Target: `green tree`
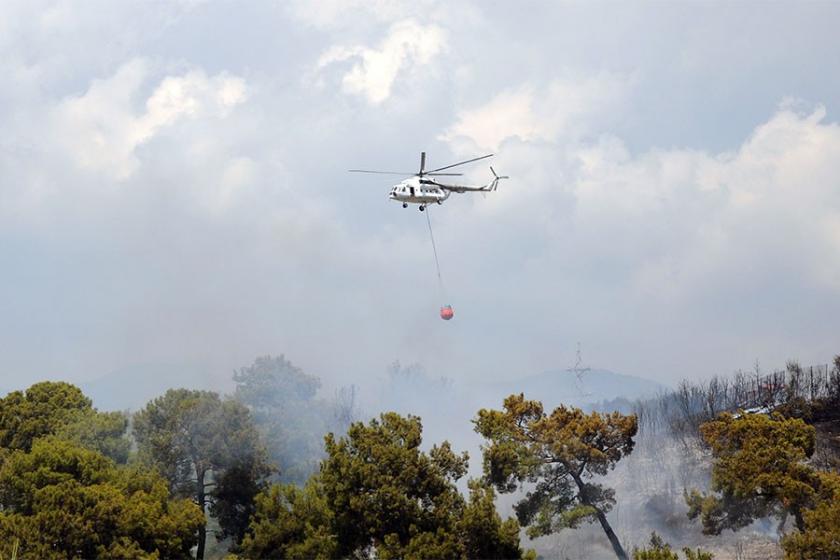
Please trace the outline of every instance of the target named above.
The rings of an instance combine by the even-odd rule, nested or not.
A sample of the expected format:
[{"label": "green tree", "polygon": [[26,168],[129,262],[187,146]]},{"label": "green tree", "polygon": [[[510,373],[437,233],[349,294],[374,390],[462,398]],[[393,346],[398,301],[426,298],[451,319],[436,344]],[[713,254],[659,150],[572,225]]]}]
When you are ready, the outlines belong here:
[{"label": "green tree", "polygon": [[[652,532],[648,547],[641,549],[635,548],[633,552],[633,560],[680,560],[678,553],[673,551],[668,543],[664,542],[656,532]],[[686,560],[713,560],[714,555],[699,549],[693,550],[687,547],[682,549]]]},{"label": "green tree", "polygon": [[821,472],[819,476],[819,484],[816,507],[803,512],[803,530],[786,535],[782,540],[782,545],[785,552],[785,558],[789,560],[827,560],[840,558],[840,474]]},{"label": "green tree", "polygon": [[256,497],[256,511],[251,520],[250,528],[242,543],[243,554],[249,558],[289,558],[329,559],[336,557],[337,539],[333,532],[334,518],[332,510],[322,492],[322,488],[315,474],[303,488],[290,484],[274,484],[270,489]]},{"label": "green tree", "polygon": [[683,551],[685,555],[685,560],[713,560],[714,556],[712,553],[703,551],[700,549],[691,549],[687,547],[683,547]]},{"label": "green tree", "polygon": [[0,447],[28,451],[37,438],[54,434],[100,452],[120,463],[127,462],[131,442],[126,437],[127,417],[119,412],[102,413],[93,408],[91,400],[85,396],[80,389],[69,383],[48,381],[35,384],[25,391],[13,391],[0,400]]},{"label": "green tree", "polygon": [[242,368],[234,374],[237,398],[252,407],[255,418],[264,413],[273,413],[275,409],[291,402],[308,402],[314,398],[321,384],[318,378],[306,374],[281,355],[277,357],[267,356],[257,358],[251,366]]},{"label": "green tree", "polygon": [[[215,392],[181,389],[173,389],[151,402],[134,416],[134,432],[142,458],[156,466],[169,482],[171,490],[178,496],[191,497],[203,513],[209,504],[211,511],[218,514],[223,535],[242,535],[241,521],[236,518],[234,512],[250,513],[254,496],[263,486],[263,481],[270,473],[258,435],[246,407],[234,400],[221,398]],[[202,524],[198,529],[197,559],[203,559],[206,539],[206,526]]]},{"label": "green tree", "polygon": [[310,475],[317,470],[318,463],[324,457],[323,438],[328,431],[332,415],[324,402],[315,397],[321,384],[318,378],[305,373],[282,356],[275,357],[269,356],[257,358],[254,363],[235,372],[233,378],[236,384],[235,398],[248,407],[264,441],[272,463],[278,465],[281,481],[303,484]]},{"label": "green tree", "polygon": [[379,558],[518,558],[524,554],[519,547],[519,526],[515,520],[502,521],[493,505],[494,492],[475,481],[470,482],[471,496],[467,502],[454,485],[466,472],[468,458],[466,454],[455,454],[447,441],[427,452],[420,451],[422,428],[419,418],[387,413],[367,424],[353,423],[345,436],[337,439],[330,433],[326,438],[327,457],[321,463],[320,473],[311,478],[303,489],[287,485],[276,486],[257,498],[257,510],[242,548],[248,557],[260,558],[269,555],[291,558],[355,557],[373,555]]},{"label": "green tree", "polygon": [[420,450],[422,427],[419,418],[410,416],[406,418],[394,413],[387,413],[366,425],[359,423],[352,425],[346,437],[336,440],[332,434],[326,436],[327,458],[322,462],[320,476],[324,493],[334,512],[339,556],[346,556],[356,551],[385,544],[393,551],[397,546],[404,547],[419,533],[435,533],[437,528],[454,525],[455,508],[463,499],[453,484],[466,473],[468,458],[466,454],[456,455],[447,441],[425,453]]},{"label": "green tree", "polygon": [[[499,559],[520,558],[523,554],[519,544],[519,537],[520,525],[514,517],[503,521],[495,508],[495,493],[491,486],[487,486],[476,480],[470,480],[468,484],[470,492],[469,500],[459,521],[459,529],[464,539],[465,554],[467,558],[476,558],[488,560]],[[530,558],[530,553],[525,555]]]},{"label": "green tree", "polygon": [[253,456],[241,458],[221,471],[215,478],[215,484],[210,505],[210,514],[219,521],[220,531],[216,538],[220,540],[231,536],[234,545],[233,550],[237,549],[243,538],[247,529],[250,518],[256,511],[256,505],[254,499],[267,485],[265,480],[271,472],[264,460],[264,455],[260,453]]},{"label": "green tree", "polygon": [[59,428],[55,433],[59,438],[76,442],[84,447],[97,451],[121,464],[125,464],[129,459],[131,448],[131,442],[126,436],[128,425],[128,416],[121,412],[98,412],[92,411],[83,415],[76,421]]},{"label": "green tree", "polygon": [[803,511],[813,506],[818,479],[816,471],[804,462],[814,453],[815,429],[800,419],[773,418],[760,414],[735,416],[723,413],[717,420],[701,425],[701,435],[711,449],[713,458],[711,494],[703,494],[695,490],[686,494],[689,519],[701,517],[705,534],[719,534],[725,529],[737,530],[764,516],[776,516],[784,520],[787,515],[792,515],[799,530],[805,530]]},{"label": "green tree", "polygon": [[679,560],[678,554],[672,550],[670,544],[666,543],[656,532],[652,532],[648,547],[641,549],[635,548],[633,552],[633,560]]},{"label": "green tree", "polygon": [[605,516],[615,502],[614,491],[590,480],[597,476],[605,475],[623,457],[632,452],[637,428],[636,417],[615,413],[602,415],[596,412],[587,415],[579,409],[560,406],[547,416],[540,401],[528,401],[522,394],[506,397],[503,411],[481,409],[475,422],[475,430],[490,441],[484,448],[484,475],[500,492],[513,492],[526,482],[535,485],[515,507],[520,523],[528,526],[528,533],[532,538],[597,520],[607,536],[618,558],[626,560],[627,555]]},{"label": "green tree", "polygon": [[187,500],[171,500],[165,480],[153,472],[118,465],[101,454],[53,436],[35,439],[29,452],[19,449],[10,452],[0,466],[0,555],[10,554],[16,543],[20,544],[19,557],[36,559],[157,557],[172,558],[187,558],[195,541],[195,531],[204,521],[200,510]]}]

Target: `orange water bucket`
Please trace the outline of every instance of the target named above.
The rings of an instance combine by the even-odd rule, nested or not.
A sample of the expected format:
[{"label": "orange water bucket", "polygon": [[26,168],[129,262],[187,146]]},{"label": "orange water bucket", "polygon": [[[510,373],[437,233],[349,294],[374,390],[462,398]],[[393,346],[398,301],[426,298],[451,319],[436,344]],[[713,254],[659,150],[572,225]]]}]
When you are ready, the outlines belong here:
[{"label": "orange water bucket", "polygon": [[454,317],[454,311],[451,305],[444,305],[440,310],[440,315],[441,319],[448,321]]}]

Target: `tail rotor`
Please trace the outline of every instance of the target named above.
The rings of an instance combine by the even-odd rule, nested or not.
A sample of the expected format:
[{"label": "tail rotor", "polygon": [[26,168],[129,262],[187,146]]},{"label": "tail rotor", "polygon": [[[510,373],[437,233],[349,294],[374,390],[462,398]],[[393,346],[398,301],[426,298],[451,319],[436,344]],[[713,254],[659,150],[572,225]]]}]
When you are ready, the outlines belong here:
[{"label": "tail rotor", "polygon": [[491,165],[490,169],[494,177],[493,181],[492,181],[489,189],[487,190],[494,191],[497,189],[499,181],[505,179],[509,179],[509,176],[499,176],[495,171]]}]

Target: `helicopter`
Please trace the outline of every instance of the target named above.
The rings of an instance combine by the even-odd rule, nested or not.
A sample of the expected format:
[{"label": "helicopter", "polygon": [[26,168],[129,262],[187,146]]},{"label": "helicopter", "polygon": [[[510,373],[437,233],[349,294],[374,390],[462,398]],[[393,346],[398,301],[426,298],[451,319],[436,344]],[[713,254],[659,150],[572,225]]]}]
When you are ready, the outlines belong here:
[{"label": "helicopter", "polygon": [[497,175],[494,169],[490,167],[493,178],[487,184],[475,186],[448,184],[437,181],[435,177],[450,176],[461,176],[461,173],[440,172],[455,167],[485,159],[494,156],[489,154],[431,170],[425,170],[426,153],[421,151],[419,172],[415,173],[353,169],[348,172],[410,176],[392,187],[389,193],[389,199],[401,202],[403,208],[407,208],[409,204],[418,204],[421,212],[425,210],[427,205],[436,203],[440,205],[449,198],[452,193],[479,192],[491,192],[496,190],[499,181],[510,177]]}]

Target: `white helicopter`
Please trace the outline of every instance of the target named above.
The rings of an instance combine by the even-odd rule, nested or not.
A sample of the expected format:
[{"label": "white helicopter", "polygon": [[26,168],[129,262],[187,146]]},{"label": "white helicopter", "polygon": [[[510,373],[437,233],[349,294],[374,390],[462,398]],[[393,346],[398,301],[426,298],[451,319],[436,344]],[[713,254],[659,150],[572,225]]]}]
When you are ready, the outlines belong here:
[{"label": "white helicopter", "polygon": [[500,176],[490,167],[494,179],[484,185],[475,186],[444,184],[431,177],[450,176],[461,176],[461,173],[440,173],[442,171],[466,164],[492,157],[493,153],[428,171],[425,170],[426,152],[421,152],[419,173],[412,173],[353,169],[349,172],[400,175],[410,177],[393,186],[389,194],[389,198],[402,203],[403,208],[407,208],[409,203],[419,205],[419,210],[424,211],[426,206],[433,203],[442,204],[452,193],[479,192],[488,192],[495,191],[500,180],[510,178],[506,176]]}]

